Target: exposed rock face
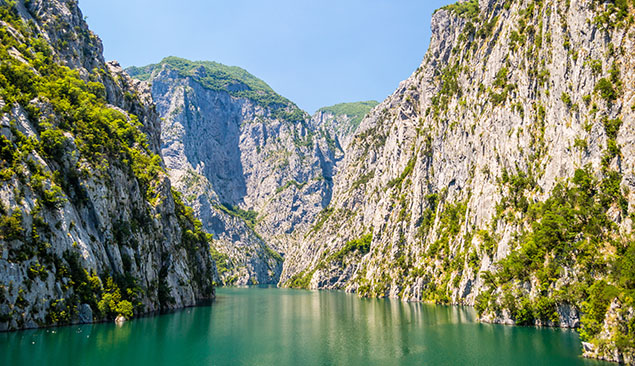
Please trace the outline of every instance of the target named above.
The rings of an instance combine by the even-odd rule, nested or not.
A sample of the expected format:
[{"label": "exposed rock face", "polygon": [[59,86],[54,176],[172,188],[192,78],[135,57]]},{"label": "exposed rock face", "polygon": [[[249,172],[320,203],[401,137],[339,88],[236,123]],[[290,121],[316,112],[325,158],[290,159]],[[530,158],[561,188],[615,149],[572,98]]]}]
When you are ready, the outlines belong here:
[{"label": "exposed rock face", "polygon": [[160,120],[152,104],[148,88],[129,78],[117,64],[103,62],[101,41],[90,32],[75,1],[55,0],[19,1],[15,4],[0,0],[2,27],[0,89],[0,142],[2,150],[0,194],[0,331],[96,320],[188,306],[215,296],[212,284],[216,272],[205,237],[173,192],[160,155]]},{"label": "exposed rock face", "polygon": [[[244,284],[255,283],[277,283],[282,268],[282,259],[277,252],[285,253],[295,238],[302,235],[315,217],[329,203],[334,156],[326,139],[312,128],[307,115],[287,100],[278,95],[261,81],[241,70],[210,62],[195,62],[174,58],[166,58],[160,64],[128,69],[133,76],[150,81],[158,112],[163,118],[162,148],[172,180],[202,222],[204,227],[217,238],[214,246],[225,265],[218,265],[224,283]],[[269,98],[264,101],[257,98]]]},{"label": "exposed rock face", "polygon": [[[366,296],[390,296],[406,300],[475,305],[483,321],[573,327],[579,325],[581,312],[583,334],[605,359],[620,360],[633,350],[633,343],[605,343],[612,331],[598,331],[605,314],[582,310],[595,306],[606,311],[612,297],[625,297],[633,283],[612,277],[613,265],[627,269],[633,259],[632,232],[635,183],[635,131],[633,3],[602,3],[591,1],[509,1],[483,0],[460,3],[437,11],[432,19],[432,42],[420,68],[389,97],[368,115],[354,134],[334,178],[333,198],[295,252],[287,253],[280,283],[290,286],[347,290]],[[618,334],[634,340],[633,330],[621,322]],[[632,309],[632,301],[623,307]]]},{"label": "exposed rock face", "polygon": [[635,354],[631,351],[624,352],[623,348],[618,344],[630,341],[624,337],[628,336],[628,329],[623,328],[631,326],[635,320],[635,311],[633,307],[625,306],[616,298],[610,305],[606,314],[599,337],[602,342],[598,343],[583,343],[584,357],[595,358],[631,365],[635,364]]},{"label": "exposed rock face", "polygon": [[[372,108],[379,104],[377,101],[368,101],[364,102],[346,103],[338,104],[333,106],[320,108],[312,117],[312,123],[316,129],[323,131],[328,141],[332,141],[335,146],[333,149],[336,153],[343,151],[345,147],[349,144],[362,119],[369,113]],[[336,156],[341,157],[343,153]]]}]

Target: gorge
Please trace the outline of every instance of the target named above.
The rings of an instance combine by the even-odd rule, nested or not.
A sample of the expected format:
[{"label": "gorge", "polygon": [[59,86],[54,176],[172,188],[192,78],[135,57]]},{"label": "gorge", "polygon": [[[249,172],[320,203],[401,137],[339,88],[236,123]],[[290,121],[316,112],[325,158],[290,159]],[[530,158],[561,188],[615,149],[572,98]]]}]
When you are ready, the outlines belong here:
[{"label": "gorge", "polygon": [[0,210],[0,331],[108,320],[186,307],[214,298],[215,285],[276,284],[281,287],[344,291],[366,297],[473,307],[478,321],[511,325],[574,328],[580,333],[585,357],[635,364],[635,248],[633,235],[635,175],[634,1],[470,0],[440,8],[432,18],[432,40],[419,68],[383,102],[346,103],[322,108],[311,116],[242,68],[169,56],[156,64],[122,69],[117,62],[104,62],[100,40],[89,30],[75,2],[62,0],[1,1],[0,100],[2,111]]}]

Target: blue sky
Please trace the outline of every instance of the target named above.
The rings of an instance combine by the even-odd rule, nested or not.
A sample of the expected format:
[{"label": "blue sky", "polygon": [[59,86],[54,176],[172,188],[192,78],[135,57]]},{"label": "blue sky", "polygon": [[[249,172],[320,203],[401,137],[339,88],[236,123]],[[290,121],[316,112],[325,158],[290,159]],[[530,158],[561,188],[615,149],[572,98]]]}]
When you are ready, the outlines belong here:
[{"label": "blue sky", "polygon": [[373,99],[381,101],[393,92],[401,81],[407,78],[420,64],[429,44],[431,15],[435,9],[456,1],[390,0],[270,0],[266,1],[246,0],[108,0],[80,0],[79,4],[91,28],[103,41],[106,60],[116,59],[125,67],[133,65],[140,66],[160,61],[164,56],[177,56],[195,60],[208,60],[241,67],[268,83],[272,88],[310,113],[321,107],[338,103]]}]

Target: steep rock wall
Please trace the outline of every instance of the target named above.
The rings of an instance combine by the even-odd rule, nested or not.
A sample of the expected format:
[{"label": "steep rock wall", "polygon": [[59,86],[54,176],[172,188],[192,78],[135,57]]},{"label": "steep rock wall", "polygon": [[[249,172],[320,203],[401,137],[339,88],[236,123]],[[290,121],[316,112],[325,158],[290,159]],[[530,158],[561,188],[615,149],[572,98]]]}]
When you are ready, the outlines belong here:
[{"label": "steep rock wall", "polygon": [[33,1],[0,1],[2,32],[0,94],[0,113],[2,154],[0,188],[0,330],[6,330],[93,321],[188,306],[214,297],[213,281],[217,272],[209,252],[208,238],[172,189],[159,150],[160,122],[147,89],[127,76],[117,64],[104,62],[101,42],[88,28],[75,1]]},{"label": "steep rock wall", "polygon": [[[335,175],[332,202],[320,215],[298,250],[287,255],[280,283],[288,286],[344,289],[366,296],[389,296],[408,300],[475,305],[483,321],[577,327],[588,344],[587,356],[633,362],[632,296],[633,280],[629,270],[635,261],[632,232],[635,181],[633,67],[633,6],[630,2],[506,1],[484,0],[462,2],[437,11],[432,20],[432,41],[420,68],[360,124]],[[612,301],[618,302],[619,316],[607,311]]]},{"label": "steep rock wall", "polygon": [[172,57],[157,64],[128,70],[133,76],[149,81],[158,111],[163,118],[162,148],[172,180],[202,221],[205,228],[217,238],[214,245],[223,282],[230,284],[277,283],[282,269],[282,258],[279,253],[286,253],[297,237],[301,237],[315,217],[330,201],[330,195],[334,155],[326,139],[312,128],[307,115],[287,100],[276,94],[264,83],[240,69],[209,62],[192,62]]}]

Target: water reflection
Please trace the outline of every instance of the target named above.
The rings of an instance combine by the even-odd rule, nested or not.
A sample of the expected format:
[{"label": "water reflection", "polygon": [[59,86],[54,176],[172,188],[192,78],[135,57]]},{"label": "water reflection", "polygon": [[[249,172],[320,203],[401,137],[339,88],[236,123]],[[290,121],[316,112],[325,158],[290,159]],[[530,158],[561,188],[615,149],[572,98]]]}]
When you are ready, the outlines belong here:
[{"label": "water reflection", "polygon": [[471,308],[447,307],[390,300],[362,299],[343,293],[260,288],[237,289],[218,289],[216,302],[210,306],[188,309],[170,314],[133,320],[118,328],[112,323],[0,334],[0,364],[13,365],[71,364],[76,365],[150,364],[155,365],[193,364],[214,365],[441,365],[532,365],[549,364],[570,365],[597,364],[579,358],[579,343],[576,333],[559,330],[509,327],[474,323],[475,315]]}]

